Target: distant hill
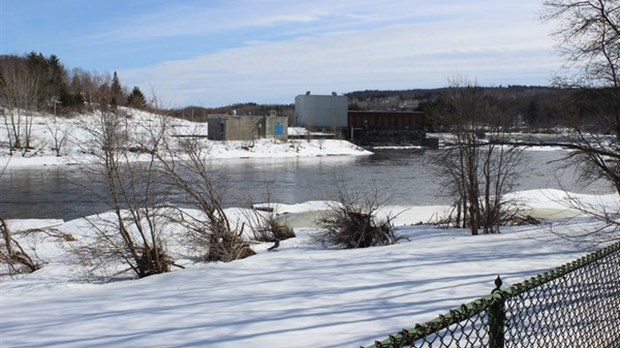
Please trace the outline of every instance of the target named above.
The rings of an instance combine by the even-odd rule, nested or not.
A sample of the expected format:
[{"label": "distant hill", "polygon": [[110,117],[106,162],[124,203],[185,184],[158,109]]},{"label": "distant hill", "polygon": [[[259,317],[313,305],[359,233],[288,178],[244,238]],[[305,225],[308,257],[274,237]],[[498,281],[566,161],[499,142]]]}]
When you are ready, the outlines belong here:
[{"label": "distant hill", "polygon": [[[564,100],[575,94],[575,90],[536,86],[510,86],[506,87],[479,87],[484,98],[487,98],[511,119],[518,119],[532,127],[552,127],[562,123],[563,113],[561,107],[565,104]],[[441,98],[453,88],[390,90],[386,91],[374,90],[357,91],[345,94],[349,97],[349,107],[353,110],[379,110],[402,111],[424,111],[431,117],[441,102]]]},{"label": "distant hill", "polygon": [[[580,89],[539,86],[508,86],[506,87],[478,87],[484,97],[507,117],[527,127],[534,129],[557,127],[571,127],[577,122],[598,118],[597,114],[614,112],[611,105],[605,97],[606,89]],[[444,96],[454,88],[447,87],[434,89],[385,90],[372,90],[356,91],[344,94],[349,98],[349,110],[400,111],[425,111],[432,122],[433,115],[438,109]],[[208,114],[218,113],[231,114],[235,112],[240,115],[257,115],[266,114],[274,110],[280,115],[287,115],[293,123],[294,111],[294,104],[269,104],[243,103],[215,108],[208,108],[192,106],[167,111],[173,116],[196,121],[206,121]]]},{"label": "distant hill", "polygon": [[[65,115],[89,111],[107,105],[132,107],[145,110],[161,111],[156,99],[148,101],[138,87],[131,88],[122,84],[120,77],[116,74],[91,72],[75,68],[71,69],[62,64],[60,58],[54,55],[47,57],[40,53],[32,52],[25,55],[0,55],[0,108],[17,109]],[[606,89],[579,89],[513,85],[505,87],[478,87],[486,101],[514,123],[531,128],[569,127],[578,123],[594,125],[620,117],[620,112],[610,98]],[[430,121],[441,107],[443,97],[454,88],[447,87],[434,89],[374,90],[354,91],[346,94],[349,99],[349,110],[400,111],[424,111]],[[286,115],[293,124],[294,118],[294,104],[272,104],[241,103],[215,108],[192,106],[163,110],[172,116],[205,123],[208,114],[265,115],[275,110],[278,115]],[[609,124],[600,124],[600,129],[608,128]]]},{"label": "distant hill", "polygon": [[268,104],[246,103],[240,103],[221,107],[213,108],[208,108],[197,106],[191,106],[168,110],[168,113],[174,117],[187,119],[197,122],[207,122],[207,114],[231,114],[235,113],[239,115],[262,115],[269,114],[271,110],[275,110],[278,115],[283,116],[287,116],[292,120],[294,113],[294,104]]}]

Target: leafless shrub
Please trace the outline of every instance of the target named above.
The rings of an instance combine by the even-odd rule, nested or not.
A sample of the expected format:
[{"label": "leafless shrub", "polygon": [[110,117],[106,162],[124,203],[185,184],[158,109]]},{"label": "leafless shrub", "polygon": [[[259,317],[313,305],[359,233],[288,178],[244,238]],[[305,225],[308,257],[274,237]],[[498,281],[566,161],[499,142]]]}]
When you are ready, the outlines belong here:
[{"label": "leafless shrub", "polygon": [[139,248],[138,253],[139,256],[136,261],[136,265],[139,271],[140,277],[143,277],[155,274],[170,272],[172,264],[174,266],[174,261],[166,252],[159,242],[158,245],[152,246],[148,245]]},{"label": "leafless shrub", "polygon": [[3,264],[7,266],[9,270],[9,274],[27,273],[31,273],[41,268],[41,264],[34,261],[30,255],[25,251],[18,241],[14,239],[10,230],[5,220],[0,217],[0,232],[3,238],[0,242],[0,264]]},{"label": "leafless shrub", "polygon": [[375,186],[374,192],[353,195],[340,185],[339,190],[339,202],[330,205],[330,210],[323,216],[318,219],[318,223],[324,229],[316,235],[316,240],[331,245],[347,248],[365,248],[375,246],[382,246],[395,244],[398,240],[391,222],[393,217],[388,216],[385,220],[378,219],[377,213],[381,206],[378,190]]},{"label": "leafless shrub", "polygon": [[65,123],[58,122],[57,118],[54,114],[52,121],[46,121],[46,127],[50,133],[54,144],[53,149],[55,152],[57,157],[60,157],[62,149],[66,142],[71,131],[71,127]]},{"label": "leafless shrub", "polygon": [[[163,185],[162,172],[157,166],[157,159],[154,153],[149,153],[146,161],[136,161],[133,154],[129,152],[127,144],[131,141],[139,143],[141,147],[155,149],[162,140],[166,127],[165,121],[162,117],[160,124],[148,126],[140,132],[130,128],[124,113],[116,108],[101,109],[99,124],[86,126],[95,141],[97,164],[91,168],[95,178],[102,178],[106,189],[106,195],[101,199],[110,205],[113,213],[100,216],[91,221],[96,237],[92,244],[84,246],[80,249],[81,255],[90,255],[95,269],[106,265],[119,263],[123,264],[137,276],[142,277],[169,271],[173,263],[164,246],[163,239],[163,231],[167,222],[162,205],[167,195]],[[147,134],[143,139],[129,135],[135,133]]]},{"label": "leafless shrub", "polygon": [[620,240],[620,207],[617,202],[606,202],[602,199],[586,200],[579,196],[564,190],[564,197],[549,197],[550,199],[579,214],[578,216],[568,219],[569,221],[587,216],[591,223],[586,224],[584,228],[570,229],[560,224],[551,228],[551,232],[555,235],[570,241],[595,245],[613,242]]},{"label": "leafless shrub", "polygon": [[472,235],[494,233],[499,233],[499,227],[510,222],[511,218],[519,213],[513,209],[515,205],[504,197],[512,188],[522,163],[522,148],[508,144],[507,131],[510,125],[495,106],[482,95],[481,90],[465,81],[457,79],[450,90],[443,97],[445,107],[438,111],[436,116],[451,127],[451,132],[456,139],[454,144],[439,151],[431,161],[442,179],[448,194],[454,198],[454,209],[448,218],[449,223],[454,221],[454,225],[470,229]]},{"label": "leafless shrub", "polygon": [[[167,252],[161,232],[164,228],[167,219],[163,214],[155,216],[152,212],[148,220],[144,217],[140,223],[135,223],[136,216],[128,209],[117,212],[110,212],[84,218],[86,225],[83,226],[83,234],[72,250],[78,257],[80,263],[87,268],[91,276],[108,278],[129,272],[140,278],[162,273],[169,272],[172,266],[182,267],[177,265]],[[141,212],[141,217],[148,214]]]},{"label": "leafless shrub", "polygon": [[22,232],[25,235],[41,234],[46,238],[50,238],[55,240],[67,242],[72,242],[78,240],[70,233],[64,232],[52,227],[47,228],[34,228],[28,229]]},{"label": "leafless shrub", "polygon": [[273,203],[273,182],[269,182],[265,184],[264,203],[260,204],[253,204],[251,198],[248,199],[248,206],[253,208],[245,212],[245,217],[248,222],[252,232],[254,240],[262,242],[272,242],[285,240],[296,236],[292,228],[278,219],[278,215],[277,207]]},{"label": "leafless shrub", "polygon": [[[187,228],[190,240],[204,248],[205,260],[227,262],[251,256],[254,252],[243,237],[243,224],[240,228],[232,226],[223,208],[222,203],[221,187],[215,187],[214,178],[216,171],[208,157],[208,147],[203,146],[200,142],[200,137],[183,136],[177,138],[177,144],[165,143],[166,155],[157,154],[168,177],[172,179],[174,185],[185,193],[188,201],[200,211],[201,215],[191,215],[180,212],[178,222]],[[198,134],[198,129],[193,131]]]},{"label": "leafless shrub", "polygon": [[253,208],[246,216],[252,230],[254,240],[264,242],[269,242],[280,241],[295,237],[296,236],[292,228],[278,219],[277,214],[273,208],[261,209]]},{"label": "leafless shrub", "polygon": [[271,215],[261,217],[263,223],[256,229],[254,229],[254,236],[256,240],[261,241],[279,241],[288,239],[296,236],[293,229],[289,226],[282,222],[277,219],[275,215],[269,214]]},{"label": "leafless shrub", "polygon": [[204,260],[212,262],[218,261],[225,262],[230,262],[235,260],[242,259],[254,255],[255,253],[249,246],[247,242],[243,237],[243,227],[236,233],[221,226],[213,229],[207,234],[208,250]]}]

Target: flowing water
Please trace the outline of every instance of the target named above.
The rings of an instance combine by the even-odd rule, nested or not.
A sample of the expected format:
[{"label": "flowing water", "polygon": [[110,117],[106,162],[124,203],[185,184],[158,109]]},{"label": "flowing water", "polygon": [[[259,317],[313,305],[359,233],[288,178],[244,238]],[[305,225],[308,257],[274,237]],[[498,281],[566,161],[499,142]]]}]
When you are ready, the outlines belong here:
[{"label": "flowing water", "polygon": [[[222,189],[225,206],[247,206],[252,202],[264,202],[299,203],[311,200],[335,199],[341,185],[350,193],[379,189],[389,204],[410,205],[446,204],[450,201],[442,192],[442,182],[437,172],[428,162],[436,150],[378,150],[374,155],[359,157],[333,157],[274,159],[240,159],[219,161],[219,170],[215,178],[216,184]],[[7,169],[0,179],[0,214],[6,218],[57,218],[67,220],[108,210],[108,206],[99,198],[104,191],[104,186],[88,178],[82,169],[75,166],[57,167],[48,167]],[[609,193],[614,191],[602,181],[586,187],[579,185],[575,173],[571,170],[562,168],[563,151],[541,151],[529,150],[524,152],[524,163],[514,191],[547,188],[564,188],[573,192],[588,193]],[[185,196],[178,191],[168,198],[172,203],[185,204]]]}]

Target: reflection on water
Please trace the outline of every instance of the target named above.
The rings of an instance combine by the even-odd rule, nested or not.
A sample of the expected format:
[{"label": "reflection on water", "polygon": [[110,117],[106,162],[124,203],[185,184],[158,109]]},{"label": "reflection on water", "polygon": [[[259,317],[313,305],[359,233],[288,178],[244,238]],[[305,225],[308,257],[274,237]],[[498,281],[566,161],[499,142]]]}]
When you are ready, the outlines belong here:
[{"label": "reflection on water", "polygon": [[[285,203],[299,203],[311,200],[336,199],[338,191],[338,185],[344,183],[349,192],[369,191],[376,187],[384,193],[390,204],[423,205],[448,203],[449,201],[441,192],[442,183],[436,172],[427,162],[433,154],[434,150],[382,150],[371,156],[355,157],[332,157],[281,159],[251,159],[218,161],[218,169],[215,181],[222,188],[225,206],[246,206],[252,202],[263,202],[269,200]],[[98,197],[103,191],[103,185],[88,178],[79,167],[44,167],[33,169],[8,169],[0,179],[0,215],[9,218],[62,218],[66,220],[107,210],[107,205]],[[565,188],[574,192],[593,193],[613,192],[606,184],[600,182],[586,188],[576,185],[576,174],[571,170],[561,170],[560,160],[564,154],[560,151],[524,151],[525,165],[515,191],[542,188]],[[179,191],[169,198],[173,203],[185,204],[185,196]]]}]

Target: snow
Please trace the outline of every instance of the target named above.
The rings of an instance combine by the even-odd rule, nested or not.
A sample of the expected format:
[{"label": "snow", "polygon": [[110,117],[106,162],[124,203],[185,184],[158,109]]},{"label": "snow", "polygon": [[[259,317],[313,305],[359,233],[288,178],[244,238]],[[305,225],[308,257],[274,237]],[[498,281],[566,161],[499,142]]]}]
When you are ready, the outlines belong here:
[{"label": "snow", "polygon": [[[565,233],[578,234],[599,225],[575,209],[567,209],[567,201],[576,200],[588,205],[618,208],[617,195],[581,195],[546,189],[511,193],[529,215],[545,219],[543,224],[505,227],[499,235],[472,236],[464,229],[443,229],[427,224],[446,213],[447,206],[384,206],[378,214],[392,217],[401,241],[393,246],[353,250],[342,250],[323,245],[313,238],[319,231],[315,221],[334,202],[314,201],[297,204],[266,204],[295,229],[296,238],[282,241],[276,252],[266,251],[271,244],[251,243],[257,255],[230,263],[206,263],[198,261],[179,235],[180,229],[173,226],[166,230],[165,242],[176,262],[186,268],[137,280],[122,276],[104,278],[114,270],[97,270],[94,275],[73,250],[93,237],[95,223],[106,214],[71,221],[53,220],[8,220],[7,224],[23,247],[43,263],[43,268],[31,274],[0,277],[0,347],[275,347],[352,347],[369,344],[403,328],[432,319],[454,307],[490,293],[496,276],[500,274],[506,287],[584,255],[599,246],[586,240],[566,239],[551,232],[561,229]],[[33,132],[35,150],[25,155],[6,156],[6,147],[0,147],[0,170],[5,167],[80,164],[91,160],[92,140],[85,126],[97,115],[81,115],[50,126],[50,117],[35,117]],[[336,140],[297,140],[286,143],[265,139],[253,142],[204,142],[213,158],[306,157],[340,155],[365,155],[370,153],[347,142]],[[51,126],[68,130],[70,135],[60,158],[51,149]],[[206,134],[206,125],[171,119],[175,133],[189,135]],[[155,124],[151,115],[133,110],[129,121],[131,129],[140,130]],[[225,211],[233,221],[242,221],[249,210],[231,207]],[[0,139],[6,139],[5,130],[0,126]]]},{"label": "snow", "polygon": [[[31,167],[51,165],[86,164],[94,159],[91,153],[97,150],[91,133],[88,129],[98,122],[99,113],[77,115],[67,118],[50,115],[37,115],[33,117],[32,138],[33,149],[25,153],[19,152],[9,157],[7,128],[4,119],[0,126],[0,169],[7,165],[13,168],[20,167]],[[203,148],[208,149],[210,158],[216,159],[265,158],[315,157],[320,156],[349,156],[370,155],[370,152],[344,140],[330,139],[301,139],[284,142],[273,139],[258,139],[254,141],[213,141],[205,139],[208,128],[206,123],[196,123],[179,119],[167,118],[169,139],[173,139],[173,134],[177,136],[200,136]],[[126,121],[134,142],[146,136],[148,132],[161,126],[157,116],[144,111],[132,109],[124,109],[130,116]],[[55,138],[59,139],[67,133],[66,142],[61,148],[61,156],[57,156],[54,148]],[[292,128],[292,132],[303,134],[304,128]]]},{"label": "snow", "polygon": [[[382,209],[383,214],[400,213],[395,221],[397,232],[402,238],[398,245],[354,250],[336,249],[322,245],[311,238],[319,231],[315,226],[295,226],[297,237],[282,242],[276,252],[265,251],[270,244],[252,244],[258,255],[230,263],[204,263],[183,255],[183,245],[173,238],[169,238],[169,248],[174,251],[177,263],[185,265],[186,269],[136,280],[117,278],[111,282],[86,277],[84,269],[70,252],[73,245],[89,235],[90,222],[81,219],[65,222],[54,220],[14,220],[7,222],[17,237],[45,262],[43,269],[31,274],[4,279],[0,285],[0,347],[116,347],[120,346],[195,347],[341,347],[366,345],[402,328],[431,319],[453,307],[490,293],[496,276],[500,274],[507,286],[572,260],[592,250],[593,244],[569,241],[549,232],[553,226],[577,232],[596,223],[574,211],[574,219],[552,218],[540,225],[506,227],[499,235],[470,236],[467,230],[440,228],[418,223],[427,221],[446,210],[444,206],[424,207],[387,206]],[[567,207],[557,202],[566,193],[552,190],[533,190],[513,194],[525,204],[533,209],[568,211]],[[329,206],[330,202],[313,201],[299,204],[270,204],[281,217],[319,214]],[[77,241],[71,242],[48,235],[24,234],[20,230],[36,227],[53,229],[76,237]],[[612,196],[573,195],[584,202],[611,203]],[[233,208],[226,211],[234,219],[243,219],[244,208]]]}]

